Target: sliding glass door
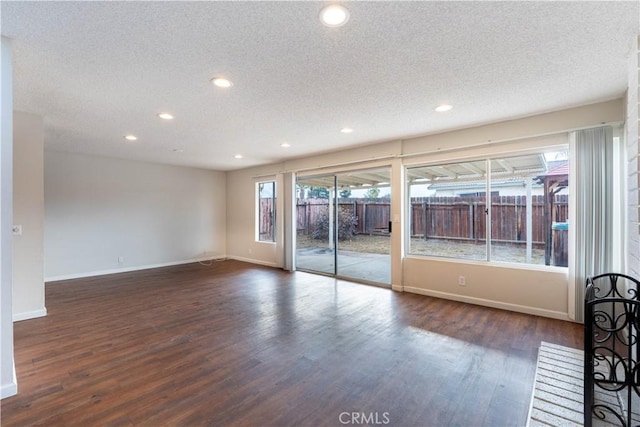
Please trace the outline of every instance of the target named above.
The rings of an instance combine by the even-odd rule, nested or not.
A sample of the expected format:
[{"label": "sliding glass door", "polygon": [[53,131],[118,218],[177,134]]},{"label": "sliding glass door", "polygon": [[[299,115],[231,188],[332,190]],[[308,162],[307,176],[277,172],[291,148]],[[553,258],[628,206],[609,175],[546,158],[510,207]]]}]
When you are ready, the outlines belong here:
[{"label": "sliding glass door", "polygon": [[299,269],[335,275],[336,257],[336,248],[334,235],[335,223],[335,176],[329,175],[320,177],[302,178],[298,179],[296,191],[297,199],[296,267]]},{"label": "sliding glass door", "polygon": [[343,277],[369,283],[390,285],[390,259],[391,231],[389,227],[390,221],[390,171],[387,167],[378,169],[348,172],[336,174],[299,178],[297,184],[297,222],[296,265],[297,269]]}]

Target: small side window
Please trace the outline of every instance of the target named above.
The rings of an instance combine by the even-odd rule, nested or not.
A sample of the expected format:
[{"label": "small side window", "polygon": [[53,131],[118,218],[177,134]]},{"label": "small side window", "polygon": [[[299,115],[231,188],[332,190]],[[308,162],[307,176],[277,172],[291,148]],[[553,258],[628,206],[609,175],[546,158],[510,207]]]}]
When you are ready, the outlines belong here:
[{"label": "small side window", "polygon": [[257,183],[257,213],[256,240],[266,242],[275,242],[275,217],[276,211],[275,207],[276,201],[276,187],[274,181],[269,181],[267,182],[261,182]]}]

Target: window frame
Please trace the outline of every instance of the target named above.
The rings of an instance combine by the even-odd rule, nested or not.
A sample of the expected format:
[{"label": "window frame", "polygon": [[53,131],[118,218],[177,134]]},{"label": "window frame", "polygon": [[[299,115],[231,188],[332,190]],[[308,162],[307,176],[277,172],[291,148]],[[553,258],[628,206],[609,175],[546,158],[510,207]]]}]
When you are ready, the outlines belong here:
[{"label": "window frame", "polygon": [[[567,271],[567,266],[550,265],[504,260],[493,260],[491,254],[492,248],[491,221],[491,203],[487,206],[488,210],[485,220],[485,232],[484,243],[486,255],[484,259],[462,258],[451,255],[445,255],[418,253],[412,251],[412,237],[413,221],[411,185],[409,178],[409,171],[416,168],[444,166],[482,161],[486,162],[488,173],[484,175],[485,187],[485,198],[490,201],[493,192],[492,185],[492,178],[493,174],[491,166],[494,161],[501,159],[516,158],[522,156],[560,152],[567,152],[567,160],[570,166],[573,161],[570,154],[569,143],[565,144],[552,144],[519,150],[498,152],[492,150],[484,155],[465,156],[462,152],[455,156],[440,157],[436,159],[430,159],[403,165],[405,201],[403,208],[405,212],[404,218],[406,223],[404,241],[405,256],[409,258],[424,259],[447,262],[459,262],[473,264],[501,266],[534,270],[546,270]],[[568,205],[572,203],[571,199],[570,186],[566,186],[569,198]],[[573,179],[570,168],[567,176],[570,184]]]}]

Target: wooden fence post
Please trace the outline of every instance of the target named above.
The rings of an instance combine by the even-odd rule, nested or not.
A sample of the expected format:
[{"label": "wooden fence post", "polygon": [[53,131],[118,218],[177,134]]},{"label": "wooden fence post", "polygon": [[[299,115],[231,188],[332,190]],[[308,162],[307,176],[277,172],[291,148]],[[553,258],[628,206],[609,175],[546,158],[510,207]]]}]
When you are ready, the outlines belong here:
[{"label": "wooden fence post", "polygon": [[353,215],[355,219],[356,217],[358,221],[357,228],[358,232],[360,229],[360,219],[358,218],[357,203],[354,199],[352,202]]},{"label": "wooden fence post", "polygon": [[478,241],[477,234],[475,229],[476,219],[476,215],[478,211],[478,203],[477,199],[473,201],[472,218],[472,224],[471,237],[475,242],[477,245]]},{"label": "wooden fence post", "polygon": [[367,231],[367,205],[366,201],[365,201],[362,206],[363,206],[363,233],[367,233],[370,235],[371,235],[371,231]]},{"label": "wooden fence post", "polygon": [[427,203],[425,200],[422,204],[423,210],[423,237],[425,241],[428,240],[427,225]]},{"label": "wooden fence post", "polygon": [[468,204],[469,210],[469,238],[472,239],[474,238],[473,223],[473,204],[471,203]]}]

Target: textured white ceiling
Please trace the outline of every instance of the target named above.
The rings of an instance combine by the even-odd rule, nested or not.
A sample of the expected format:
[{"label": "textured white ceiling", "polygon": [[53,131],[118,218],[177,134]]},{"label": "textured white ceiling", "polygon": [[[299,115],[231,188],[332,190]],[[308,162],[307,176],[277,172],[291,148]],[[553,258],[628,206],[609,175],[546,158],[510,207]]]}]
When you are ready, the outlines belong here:
[{"label": "textured white ceiling", "polygon": [[[15,109],[45,116],[45,147],[52,149],[223,170],[229,170],[347,147],[487,123],[615,98],[623,95],[627,84],[627,58],[633,36],[640,34],[640,2],[344,2],[351,14],[348,24],[339,28],[322,27],[317,16],[324,2],[1,2],[1,34],[14,39]],[[209,78],[223,74],[236,84],[227,91],[211,86]],[[170,111],[177,119],[166,123],[155,116],[160,111]],[[449,113],[436,113],[434,109],[440,102],[455,105]],[[122,137],[131,132],[140,140],[127,143]],[[349,135],[338,132],[345,125],[356,130]],[[285,140],[293,146],[286,149],[279,147]],[[244,159],[234,159],[235,153],[243,153]]]}]

